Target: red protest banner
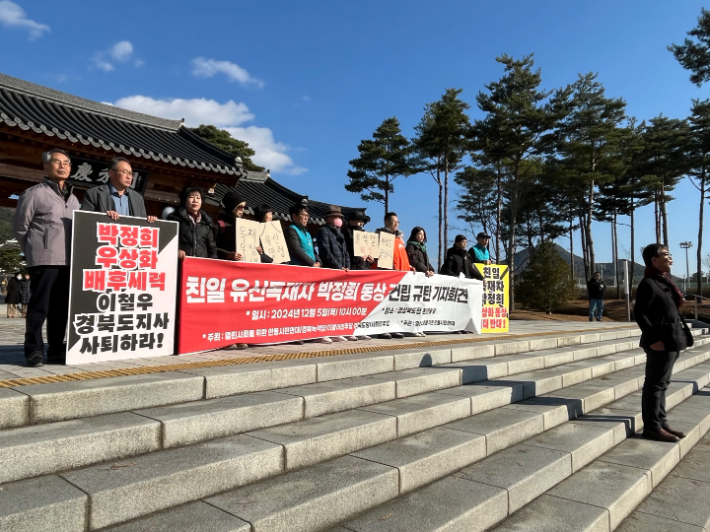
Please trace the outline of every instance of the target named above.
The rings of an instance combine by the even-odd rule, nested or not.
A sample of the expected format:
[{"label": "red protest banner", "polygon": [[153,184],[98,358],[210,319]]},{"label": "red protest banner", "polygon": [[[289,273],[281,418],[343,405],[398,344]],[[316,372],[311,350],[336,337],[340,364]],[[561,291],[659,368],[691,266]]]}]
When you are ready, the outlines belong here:
[{"label": "red protest banner", "polygon": [[182,354],[216,349],[237,343],[256,344],[285,342],[331,336],[377,334],[388,332],[449,331],[465,330],[480,333],[482,286],[480,281],[437,275],[431,277],[418,273],[385,270],[349,271],[282,265],[257,264],[206,259],[187,258],[183,261],[180,282],[180,303],[178,343],[178,353]]}]

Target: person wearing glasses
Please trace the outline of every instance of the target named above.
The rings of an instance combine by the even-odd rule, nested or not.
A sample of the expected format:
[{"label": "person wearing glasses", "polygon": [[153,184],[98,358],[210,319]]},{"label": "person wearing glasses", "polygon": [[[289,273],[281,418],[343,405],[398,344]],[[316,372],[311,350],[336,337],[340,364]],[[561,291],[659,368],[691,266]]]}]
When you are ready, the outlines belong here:
[{"label": "person wearing glasses", "polygon": [[58,149],[52,149],[42,155],[45,176],[43,181],[23,192],[19,197],[13,220],[13,231],[24,255],[30,276],[31,292],[27,310],[24,349],[27,367],[38,367],[44,364],[44,345],[42,329],[46,319],[48,347],[47,354],[49,363],[65,363],[66,358],[65,333],[67,327],[70,274],[70,256],[73,213],[80,208],[78,200],[66,183],[71,173],[71,161],[65,151]]},{"label": "person wearing glasses", "polygon": [[152,223],[156,220],[156,216],[147,216],[146,210],[143,198],[140,194],[130,187],[133,181],[133,171],[130,163],[125,157],[116,157],[110,161],[108,173],[109,177],[109,183],[91,188],[86,192],[80,210],[92,212],[104,212],[113,220],[117,220],[122,216],[132,216],[142,218],[147,218],[148,222]]},{"label": "person wearing glasses", "polygon": [[680,309],[683,303],[683,294],[672,281],[670,273],[673,262],[667,246],[655,242],[643,248],[642,254],[645,265],[644,278],[638,285],[634,310],[634,317],[642,332],[640,343],[646,354],[645,380],[642,391],[642,417],[644,424],[643,436],[648,439],[669,442],[676,442],[685,435],[682,431],[671,429],[668,423],[666,413],[666,392],[670,383],[674,364],[683,349],[692,346],[692,337],[680,313]]}]

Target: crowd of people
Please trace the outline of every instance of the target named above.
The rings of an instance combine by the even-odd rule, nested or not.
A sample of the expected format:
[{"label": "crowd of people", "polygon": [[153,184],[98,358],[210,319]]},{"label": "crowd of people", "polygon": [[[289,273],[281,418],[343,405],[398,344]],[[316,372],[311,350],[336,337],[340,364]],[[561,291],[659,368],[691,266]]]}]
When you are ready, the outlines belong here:
[{"label": "crowd of people", "polygon": [[[44,362],[43,323],[47,324],[47,363],[66,363],[66,348],[64,338],[68,316],[71,226],[75,210],[104,213],[114,221],[126,216],[142,217],[153,223],[157,218],[147,214],[143,197],[132,188],[133,174],[131,164],[126,158],[116,157],[109,162],[108,183],[88,189],[81,204],[66,182],[71,172],[71,160],[64,150],[52,149],[42,155],[45,179],[22,193],[19,198],[13,222],[13,231],[25,256],[28,281],[20,275],[8,292],[8,317],[15,317],[20,303],[22,316],[26,318],[24,349],[27,366],[40,367]],[[306,201],[292,206],[289,211],[291,221],[284,235],[292,265],[349,270],[378,269],[378,260],[370,255],[356,255],[353,235],[372,220],[360,210],[346,218],[340,207],[331,205],[325,217],[326,224],[317,231],[315,241],[308,228],[310,215]],[[231,190],[222,198],[220,215],[214,221],[202,208],[205,199],[203,188],[190,186],[180,191],[178,208],[164,211],[163,217],[179,223],[178,238],[179,258],[194,257],[239,261],[244,259],[236,246],[236,221],[244,216],[247,202],[238,190]],[[436,273],[428,256],[426,231],[421,227],[414,227],[405,243],[397,214],[389,211],[384,218],[384,225],[376,232],[394,235],[393,266],[394,270],[420,272],[429,277]],[[467,251],[467,238],[463,235],[456,236],[454,245],[448,252],[440,274],[483,279],[473,263],[491,264],[491,259],[487,247],[490,236],[480,232],[476,245]],[[255,207],[257,222],[271,222],[274,210],[266,204]],[[369,340],[370,336],[336,336],[314,340],[323,343]],[[273,259],[258,246],[261,263],[272,263]],[[404,333],[390,333],[379,336],[386,338],[403,338]],[[246,344],[234,344],[235,349],[246,348]],[[409,333],[423,337],[425,333]]]}]

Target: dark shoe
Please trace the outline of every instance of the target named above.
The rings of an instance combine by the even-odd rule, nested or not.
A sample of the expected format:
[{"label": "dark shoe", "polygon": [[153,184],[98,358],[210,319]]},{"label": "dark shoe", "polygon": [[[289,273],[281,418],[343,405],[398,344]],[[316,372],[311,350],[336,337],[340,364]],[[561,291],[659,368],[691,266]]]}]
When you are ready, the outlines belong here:
[{"label": "dark shoe", "polygon": [[26,357],[26,367],[41,367],[44,365],[43,358],[43,352],[34,352]]},{"label": "dark shoe", "polygon": [[661,428],[657,430],[645,431],[643,433],[643,437],[650,440],[666,442],[675,443],[679,442],[679,438],[672,434]]},{"label": "dark shoe", "polygon": [[66,365],[66,344],[62,344],[59,348],[53,350],[52,346],[48,347],[47,354],[47,364],[55,364]]},{"label": "dark shoe", "polygon": [[404,334],[400,333],[391,333],[391,337],[393,338],[400,339],[404,338]]},{"label": "dark shoe", "polygon": [[389,333],[384,333],[379,335],[379,338],[384,339],[392,339],[392,335]]},{"label": "dark shoe", "polygon": [[664,430],[668,433],[675,436],[680,439],[682,439],[686,437],[685,433],[681,431],[675,430],[669,427],[663,427],[663,431]]}]

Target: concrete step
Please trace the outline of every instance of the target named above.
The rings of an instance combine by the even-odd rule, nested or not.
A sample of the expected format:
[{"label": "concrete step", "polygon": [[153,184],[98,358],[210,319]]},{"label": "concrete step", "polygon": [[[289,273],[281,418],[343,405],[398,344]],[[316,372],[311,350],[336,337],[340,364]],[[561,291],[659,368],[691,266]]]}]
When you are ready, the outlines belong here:
[{"label": "concrete step", "polygon": [[[286,469],[291,469],[329,459],[385,441],[414,433],[519,401],[536,393],[530,385],[544,370],[527,374],[522,382],[491,382],[487,384],[458,386],[457,369],[418,368],[385,375],[350,378],[282,389],[277,392],[260,392],[140,410],[131,413],[113,414],[0,431],[0,459],[12,465],[0,471],[0,483],[80,467],[107,460],[117,460],[160,449],[167,449],[227,436],[292,423],[271,431],[292,439],[286,449]],[[329,412],[357,409],[387,417],[394,430],[380,433],[380,424],[361,426],[358,421],[365,413],[348,422],[348,415],[328,417]],[[574,364],[553,368],[558,378],[554,389],[560,388],[567,375],[578,371]],[[399,385],[412,392],[433,388],[437,391],[394,400]],[[610,367],[606,356],[585,361],[590,374],[595,362],[607,371]],[[325,415],[324,421],[316,421],[301,428],[293,422]],[[615,364],[620,364],[620,358],[636,360],[633,353],[614,355]],[[23,460],[27,456],[37,456],[36,461]],[[316,448],[325,449],[328,453],[314,452]],[[447,383],[451,388],[438,389]]]},{"label": "concrete step", "polygon": [[[627,350],[634,347],[628,337],[638,329],[621,329],[604,333],[605,340],[600,342],[601,333],[552,335],[539,338],[502,340],[488,343],[473,342],[452,348],[418,349],[369,354],[359,354],[209,368],[152,374],[23,386],[0,390],[0,430],[30,424],[38,424],[228,396],[252,392],[294,388],[313,383],[324,383],[346,379],[394,372],[461,362],[533,352],[529,360],[524,356],[496,362],[493,366],[506,367],[495,375],[501,376],[520,371],[534,360],[548,360],[548,366],[569,362],[577,358]],[[408,380],[397,378],[396,393],[401,397],[415,393],[417,382],[414,372]],[[566,349],[562,357],[557,347],[550,348],[551,344],[578,346]],[[482,371],[466,367],[470,375]],[[598,341],[596,346],[587,345]],[[441,380],[446,380],[442,371]]]},{"label": "concrete step", "polygon": [[[553,415],[549,405],[524,405],[530,411],[505,407],[355,452],[351,456],[340,458],[239,488],[205,499],[208,503],[250,523],[255,531],[320,530],[407,492],[420,503],[419,513],[405,517],[412,509],[399,513],[391,506],[409,498],[409,494],[363,516],[376,526],[395,528],[360,527],[360,518],[344,523],[344,528],[354,530],[431,530],[421,526],[433,518],[430,506],[420,504],[422,500],[468,500],[465,516],[485,509],[490,515],[500,515],[491,524],[526,504],[612,447],[626,436],[624,423],[620,421],[613,426],[603,427],[577,420],[545,431],[545,421],[561,420],[560,411],[570,413],[565,404],[556,404]],[[358,469],[361,464],[351,459],[358,459],[381,466],[377,482],[382,486],[376,497],[370,486],[354,495],[354,484],[347,479],[331,477],[333,467]],[[440,487],[441,478],[462,467],[466,468],[453,475],[478,491],[478,498],[467,495],[456,498]],[[147,526],[165,514],[155,514],[135,521]],[[278,436],[285,445],[290,434],[285,425]],[[520,431],[531,437],[522,444],[514,444]],[[385,471],[394,472],[394,482],[397,487],[393,492]],[[473,462],[490,456],[474,466],[465,467],[466,460]],[[686,389],[677,389],[670,394],[684,396]],[[451,490],[450,484],[458,483],[446,477],[446,489]],[[466,427],[464,421],[481,420]],[[419,529],[410,527],[413,522],[421,523]],[[389,491],[390,497],[382,498],[383,491]],[[472,510],[470,501],[477,501]],[[487,416],[490,430],[484,422]],[[309,420],[291,426],[313,422]]]},{"label": "concrete step", "polygon": [[[273,430],[265,429],[187,447],[160,451],[118,462],[99,465],[61,475],[90,496],[90,526],[92,530],[192,501],[228,489],[224,483],[235,482],[231,487],[245,485],[231,492],[243,490],[236,500],[242,501],[274,484],[285,484],[297,491],[291,481],[297,474],[316,473],[327,464],[343,460],[317,464],[300,471],[293,471],[256,484],[243,484],[310,464],[308,455],[319,449],[336,449],[338,453],[379,452],[384,463],[388,450],[375,445],[381,441],[370,439],[382,431],[384,439],[392,437],[393,420],[396,419],[399,440],[388,442],[385,446],[399,443],[413,451],[406,460],[398,465],[380,464],[384,471],[394,471],[397,496],[400,490],[400,475],[404,473],[403,490],[418,490],[424,484],[449,473],[452,469],[461,467],[460,456],[480,456],[484,439],[487,455],[489,439],[492,453],[502,438],[487,430],[482,434],[443,426],[431,433],[399,433],[399,427],[406,427],[404,413],[395,416],[372,411],[373,407],[287,424]],[[433,403],[420,410],[432,408],[435,398],[450,406],[429,412],[429,417],[439,418],[434,427],[450,421],[441,415],[446,410],[461,408],[467,410],[465,417],[477,412],[473,407],[480,402],[496,409],[514,398],[522,398],[523,383],[488,382],[473,386],[459,386],[406,398],[392,400],[388,403],[402,405],[424,397]],[[289,527],[297,507],[307,512],[316,512],[306,499],[293,500],[293,506],[279,511],[273,506],[255,514],[266,530],[297,530]],[[562,421],[562,412],[569,411],[566,405],[534,404],[520,404],[504,407],[514,413],[526,412],[541,420],[535,424],[541,432]],[[359,495],[347,502],[342,519],[371,507]],[[338,493],[326,490],[317,491],[319,500],[338,500],[349,490],[336,483],[334,488]],[[0,487],[15,492],[21,492],[26,489],[22,481]],[[303,398],[303,394],[296,396],[281,389],[268,395]],[[378,384],[391,384],[391,400],[396,395],[394,381],[379,379]],[[697,348],[683,357],[707,358]],[[243,449],[232,456],[222,447]],[[345,457],[371,463],[369,459],[358,456]],[[254,441],[271,447],[254,449]],[[333,515],[343,515],[341,507],[333,508]],[[415,451],[421,449],[428,450],[431,445],[431,451],[418,456]],[[332,458],[328,453],[318,456],[317,461]],[[577,432],[596,432],[586,426]],[[340,381],[317,383],[324,386],[336,384]],[[274,467],[274,457],[278,452],[279,462]],[[472,387],[481,388],[475,393],[469,393]],[[344,380],[362,380],[367,378],[357,377]],[[161,493],[153,495],[159,484]],[[241,519],[253,523],[239,514],[235,516]],[[170,464],[188,464],[181,468]],[[378,494],[369,498],[380,501]],[[289,463],[289,450],[294,461]],[[526,409],[515,411],[516,405]],[[367,377],[370,386],[375,381]],[[607,364],[606,360],[600,359],[600,364]],[[328,521],[323,527],[336,523]],[[219,466],[222,461],[230,466]],[[394,498],[388,495],[382,501]],[[213,473],[224,469],[226,473]],[[0,502],[0,515],[4,505]],[[185,422],[185,432],[190,424]],[[153,411],[154,418],[160,414]]]},{"label": "concrete step", "polygon": [[[703,527],[710,521],[710,474],[704,466],[710,465],[710,453],[703,451],[688,451],[710,427],[710,387],[697,394],[691,406],[683,402],[671,411],[670,416],[673,425],[687,432],[687,437],[676,444],[649,441],[637,437],[626,440],[556,486],[493,530],[500,532],[519,530],[522,525],[527,530],[675,530],[675,527],[664,528],[671,519]],[[671,469],[679,463],[667,479],[661,483]],[[574,504],[575,512],[569,513],[569,503]],[[618,528],[625,519],[629,524]],[[654,517],[662,518],[652,525]]]},{"label": "concrete step", "polygon": [[[615,448],[626,436],[624,420],[608,420],[604,427],[599,420],[586,421],[585,416],[525,440],[437,482],[399,498],[342,524],[342,529],[356,532],[395,531],[414,530],[418,531],[485,530],[496,521],[479,524],[471,519],[471,510],[481,505],[481,496],[487,489],[496,488],[508,495],[496,506],[496,493],[491,493],[483,500],[489,504],[489,511],[496,515],[514,515],[501,530],[560,530],[608,530],[609,517],[605,509],[565,499],[564,504],[558,504],[559,498],[546,492],[565,479],[572,478],[575,471],[586,471],[583,467],[592,462],[608,450],[621,448],[622,444]],[[443,499],[452,501],[441,514],[422,502],[424,498],[438,501]],[[462,492],[451,488],[451,477],[468,481]],[[531,514],[527,510],[534,507],[542,523],[539,527],[530,525]],[[686,391],[684,386],[673,391],[669,395],[684,397]],[[710,375],[710,364],[706,364],[705,372]],[[584,527],[577,528],[576,522],[584,522]],[[557,525],[566,517],[564,526]],[[523,507],[522,513],[513,513]],[[680,445],[676,451],[680,457]],[[471,492],[479,493],[476,498]]]}]

